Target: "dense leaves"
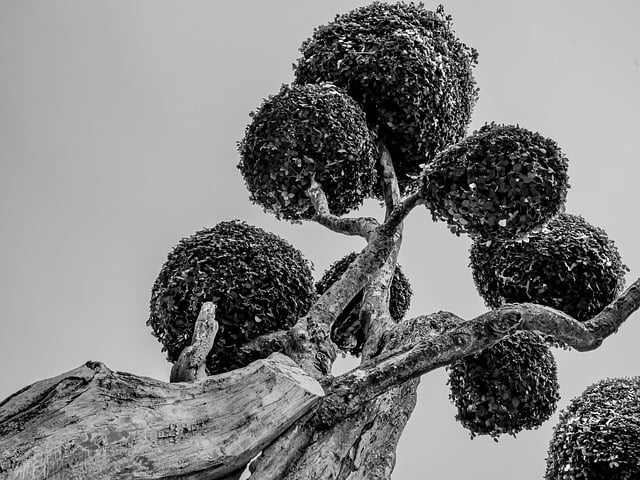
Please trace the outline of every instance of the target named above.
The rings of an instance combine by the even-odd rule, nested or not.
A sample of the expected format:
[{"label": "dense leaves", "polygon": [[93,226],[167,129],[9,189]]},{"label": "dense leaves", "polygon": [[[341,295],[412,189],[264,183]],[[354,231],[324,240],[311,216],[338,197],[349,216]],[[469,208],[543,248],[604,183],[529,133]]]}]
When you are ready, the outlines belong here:
[{"label": "dense leaves", "polygon": [[554,141],[520,127],[488,124],[462,141],[441,152],[434,161],[426,166],[422,176],[422,191],[434,219],[446,221],[451,231],[457,234],[466,232],[475,237],[479,236],[487,238],[519,236],[545,223],[559,211],[564,203],[568,186],[567,161]]},{"label": "dense leaves", "polygon": [[304,42],[301,48],[302,56],[294,67],[297,84],[305,84],[329,81],[345,89],[364,109],[370,122],[377,127],[379,135],[391,153],[400,184],[403,189],[411,177],[419,174],[422,164],[431,160],[438,151],[462,138],[466,131],[477,96],[477,91],[471,70],[477,61],[477,52],[462,43],[453,33],[451,18],[445,15],[441,7],[435,12],[425,10],[422,4],[391,4],[376,2],[336,17],[333,21],[316,29],[312,37]]},{"label": "dense leaves", "polygon": [[451,365],[449,371],[450,398],[457,408],[456,419],[471,432],[472,437],[476,435],[490,435],[495,438],[505,433],[514,435],[523,429],[537,428],[554,413],[559,398],[556,365],[552,353],[538,334],[531,332],[519,332],[506,338],[478,354],[467,357]]},{"label": "dense leaves", "polygon": [[603,380],[589,387],[564,410],[560,413],[560,419],[554,430],[548,453],[546,476],[546,480],[637,480],[640,476],[640,377]]},{"label": "dense leaves", "polygon": [[[355,355],[359,355],[362,349],[364,341],[364,333],[359,326],[359,314],[364,291],[360,291],[337,318],[332,326],[332,340],[341,348]],[[396,265],[390,288],[389,310],[392,318],[396,321],[400,321],[404,316],[410,305],[412,290],[408,280],[402,271],[399,265]],[[346,271],[349,266],[357,257],[357,253],[353,252],[333,264],[324,274],[320,281],[316,285],[317,294],[322,294],[332,286]],[[345,343],[345,340],[351,340],[355,337],[355,343]]]},{"label": "dense leaves", "polygon": [[299,317],[306,313],[315,298],[315,292],[309,264],[299,251],[275,235],[238,221],[220,223],[214,227],[201,230],[190,237],[182,239],[169,255],[153,287],[148,324],[152,327],[154,335],[162,344],[170,362],[176,361],[183,348],[190,343],[195,322],[203,302],[212,301],[217,305],[216,318],[220,327],[212,350],[207,359],[207,370],[211,375],[239,367],[234,357],[237,347],[262,334],[292,326]]},{"label": "dense leaves", "polygon": [[375,139],[368,127],[363,111],[351,98],[332,84],[299,86],[283,86],[277,95],[270,96],[252,116],[252,121],[239,145],[241,160],[238,166],[243,175],[252,200],[280,219],[298,220],[312,218],[314,210],[306,194],[313,176],[320,183],[327,196],[330,209],[335,215],[341,215],[361,205],[364,199],[370,195],[375,176],[375,162],[377,158]]},{"label": "dense leaves", "polygon": [[560,214],[550,222],[547,227],[523,239],[476,241],[471,248],[470,257],[473,277],[478,291],[489,307],[496,308],[505,303],[533,302],[559,309],[581,321],[590,319],[615,298],[623,287],[626,268],[622,263],[616,247],[603,230],[588,223],[581,217],[568,214]]}]

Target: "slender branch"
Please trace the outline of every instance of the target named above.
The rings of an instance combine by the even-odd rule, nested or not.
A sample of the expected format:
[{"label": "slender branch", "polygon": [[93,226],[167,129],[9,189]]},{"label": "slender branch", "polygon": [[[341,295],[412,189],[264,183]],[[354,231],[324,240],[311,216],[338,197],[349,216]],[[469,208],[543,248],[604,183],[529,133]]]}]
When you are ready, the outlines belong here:
[{"label": "slender branch", "polygon": [[388,217],[400,201],[401,197],[400,191],[391,156],[388,150],[384,144],[381,141],[378,146],[381,153],[379,160],[379,164],[381,176],[381,185],[384,197],[386,209],[386,217]]},{"label": "slender branch", "polygon": [[374,218],[370,217],[350,218],[339,217],[335,215],[331,214],[326,196],[320,184],[312,177],[310,188],[306,192],[314,207],[316,213],[313,220],[335,232],[347,235],[361,236],[366,239],[370,238],[374,231],[379,225],[378,221]]},{"label": "slender branch", "polygon": [[173,365],[170,376],[170,382],[191,382],[202,379],[206,377],[206,359],[213,346],[214,342],[219,326],[215,318],[216,305],[211,302],[205,302],[202,306],[195,323],[194,330],[192,337],[191,345],[184,348],[175,364]]},{"label": "slender branch", "polygon": [[605,338],[610,335],[616,333],[621,324],[634,312],[639,308],[640,302],[640,278],[633,283],[617,298],[592,319],[586,323],[586,327],[594,334],[596,338]]}]

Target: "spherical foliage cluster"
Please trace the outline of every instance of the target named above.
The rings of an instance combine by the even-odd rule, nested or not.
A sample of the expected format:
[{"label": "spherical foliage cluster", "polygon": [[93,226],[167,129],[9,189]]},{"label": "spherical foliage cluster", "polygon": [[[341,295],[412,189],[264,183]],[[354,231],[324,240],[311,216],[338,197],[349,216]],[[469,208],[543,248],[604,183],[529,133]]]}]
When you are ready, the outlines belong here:
[{"label": "spherical foliage cluster", "polygon": [[241,160],[238,166],[243,175],[252,200],[277,217],[295,221],[312,217],[315,211],[306,194],[313,177],[324,188],[332,214],[341,215],[361,205],[364,199],[370,196],[375,177],[375,162],[378,155],[374,137],[369,129],[362,109],[343,91],[329,84],[298,86],[283,86],[278,94],[269,97],[252,116],[252,120],[239,144]]},{"label": "spherical foliage cluster", "polygon": [[405,186],[411,177],[419,174],[422,164],[431,160],[439,150],[463,138],[478,94],[471,70],[477,62],[477,53],[459,40],[453,32],[451,18],[445,15],[441,7],[434,12],[425,10],[421,4],[391,4],[376,2],[336,17],[333,22],[316,29],[312,37],[304,42],[301,48],[302,56],[295,67],[296,82],[300,84],[331,82],[345,89],[364,109],[370,122],[376,127],[381,139],[390,151],[401,187]]},{"label": "spherical foliage cluster", "polygon": [[421,179],[423,195],[434,219],[446,221],[451,231],[457,234],[465,233],[486,238],[519,236],[542,225],[559,212],[564,203],[568,186],[567,161],[554,141],[520,127],[488,124],[470,136],[440,153],[434,161],[426,166]]},{"label": "spherical foliage cluster", "polygon": [[552,307],[562,311],[581,321],[588,320],[598,313],[618,295],[624,284],[624,275],[627,268],[622,262],[618,250],[602,229],[591,225],[581,217],[563,213],[554,218],[545,228],[519,240],[506,240],[476,241],[470,251],[472,273],[477,289],[489,307],[496,308],[506,303],[532,302]]},{"label": "spherical foliage cluster", "polygon": [[640,377],[603,380],[589,387],[564,410],[560,413],[560,419],[554,430],[548,453],[545,479],[550,480],[574,479],[579,480],[635,480],[640,478]]},{"label": "spherical foliage cluster", "polygon": [[150,305],[150,316],[147,322],[153,329],[153,334],[162,344],[169,361],[175,362],[184,348],[190,344],[195,322],[203,302],[212,301],[217,305],[216,316],[219,326],[214,346],[207,359],[207,371],[211,374],[219,373],[243,366],[236,363],[234,352],[237,347],[262,334],[292,326],[298,318],[306,313],[316,297],[309,264],[299,251],[280,238],[259,228],[237,221],[229,221],[197,232],[190,237],[182,239],[169,255],[153,287]]},{"label": "spherical foliage cluster", "polygon": [[457,408],[456,418],[473,435],[490,435],[495,437],[505,433],[514,435],[523,429],[537,428],[554,413],[559,397],[556,364],[552,354],[541,337],[536,333],[524,331],[510,336],[478,354],[467,357],[451,365],[449,371],[450,398]]},{"label": "spherical foliage cluster", "polygon": [[[362,350],[364,340],[364,332],[358,326],[360,309],[364,291],[360,291],[337,318],[332,327],[332,340],[342,348],[357,356]],[[399,265],[396,265],[390,288],[389,311],[392,318],[397,322],[403,318],[410,305],[412,290],[408,280],[402,271]],[[317,293],[321,295],[331,287],[346,271],[353,261],[357,258],[358,254],[354,252],[335,262],[326,272],[316,286]],[[353,330],[353,335],[356,340],[356,345],[345,345],[340,341],[341,335],[345,329]]]}]

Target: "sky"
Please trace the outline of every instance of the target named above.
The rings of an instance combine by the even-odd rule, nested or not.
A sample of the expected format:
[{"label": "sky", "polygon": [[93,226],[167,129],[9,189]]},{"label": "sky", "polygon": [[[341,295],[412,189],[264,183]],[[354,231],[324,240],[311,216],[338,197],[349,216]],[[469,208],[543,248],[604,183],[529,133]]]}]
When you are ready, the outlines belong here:
[{"label": "sky", "polygon": [[[312,223],[297,225],[281,222],[250,203],[239,171],[236,145],[260,100],[293,80],[291,65],[298,57],[298,48],[317,26],[367,1],[251,0],[230,2],[145,0],[75,1],[0,0],[0,373],[0,399],[33,382],[74,368],[89,360],[100,360],[112,369],[168,380],[170,366],[146,324],[151,287],[167,254],[179,239],[224,220],[241,219],[280,235],[302,251],[315,264],[315,278],[343,254],[363,248],[362,240],[340,236]],[[566,209],[607,230],[629,268],[628,284],[640,276],[640,260],[637,194],[640,171],[637,143],[640,126],[640,3],[633,0],[592,1],[452,0],[444,4],[462,41],[480,51],[475,76],[481,92],[469,132],[488,122],[516,124],[555,139],[569,160],[570,187]],[[489,438],[473,439],[455,420],[443,369],[422,377],[417,406],[399,445],[394,480],[433,478],[538,479],[543,475],[547,447],[558,413],[540,429],[493,441]],[[408,216],[399,261],[414,290],[410,317],[445,309],[467,319],[487,311],[473,285],[468,265],[468,238],[452,236],[443,223],[433,223],[422,206]],[[594,381],[608,377],[640,375],[640,313],[636,313],[598,350],[587,353],[556,351],[562,408]],[[360,213],[381,216],[377,203],[368,202]],[[340,359],[335,372],[354,367],[355,362]]]}]

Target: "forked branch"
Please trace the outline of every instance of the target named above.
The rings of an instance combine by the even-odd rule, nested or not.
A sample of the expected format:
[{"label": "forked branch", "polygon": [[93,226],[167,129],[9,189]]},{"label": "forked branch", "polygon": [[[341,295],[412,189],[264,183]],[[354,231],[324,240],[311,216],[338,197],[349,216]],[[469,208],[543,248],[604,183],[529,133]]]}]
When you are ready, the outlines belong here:
[{"label": "forked branch", "polygon": [[330,212],[326,196],[320,184],[315,179],[311,179],[311,184],[306,193],[313,205],[316,212],[313,220],[335,232],[347,235],[360,236],[368,240],[379,225],[378,221],[374,218],[370,217],[348,218],[336,216]]}]

